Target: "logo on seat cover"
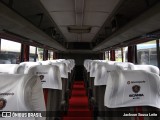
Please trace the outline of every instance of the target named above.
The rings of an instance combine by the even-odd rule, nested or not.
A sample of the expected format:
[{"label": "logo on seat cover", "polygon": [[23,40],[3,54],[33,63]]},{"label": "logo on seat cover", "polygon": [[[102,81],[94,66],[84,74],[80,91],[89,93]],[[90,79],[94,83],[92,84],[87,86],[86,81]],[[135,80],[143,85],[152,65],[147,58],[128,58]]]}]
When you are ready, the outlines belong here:
[{"label": "logo on seat cover", "polygon": [[141,87],[139,85],[135,85],[132,87],[132,90],[134,93],[138,93],[139,92]]},{"label": "logo on seat cover", "polygon": [[44,80],[44,75],[39,75],[39,77],[42,83],[46,82],[45,78]]},{"label": "logo on seat cover", "polygon": [[7,101],[6,99],[2,98],[0,98],[0,109],[1,111],[4,107],[5,108]]},{"label": "logo on seat cover", "polygon": [[39,76],[41,81],[42,80],[44,79],[44,75],[41,75]]},{"label": "logo on seat cover", "polygon": [[128,86],[130,83],[130,81],[127,81]]}]

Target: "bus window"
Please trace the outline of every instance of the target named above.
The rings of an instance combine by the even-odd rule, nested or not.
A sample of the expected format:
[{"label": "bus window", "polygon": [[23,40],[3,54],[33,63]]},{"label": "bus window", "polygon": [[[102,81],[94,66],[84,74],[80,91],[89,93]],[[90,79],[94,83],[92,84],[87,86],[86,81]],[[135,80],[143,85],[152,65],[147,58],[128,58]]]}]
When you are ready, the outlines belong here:
[{"label": "bus window", "polygon": [[156,44],[156,40],[152,40],[154,41],[151,41],[140,44],[137,45],[137,60],[138,64],[148,64],[157,66],[157,57]]},{"label": "bus window", "polygon": [[106,51],[105,54],[105,60],[109,61],[110,55],[110,51]]},{"label": "bus window", "polygon": [[9,41],[11,40],[1,39],[1,47],[0,60],[0,64],[15,64],[20,62],[20,58],[21,44],[17,42]]},{"label": "bus window", "polygon": [[29,61],[33,61],[32,62],[36,61],[37,57],[36,52],[36,47],[32,46],[30,46],[30,52],[29,57]]},{"label": "bus window", "polygon": [[127,56],[128,52],[128,47],[123,47],[123,60],[124,62],[128,62]]},{"label": "bus window", "polygon": [[116,49],[115,52],[115,61],[122,62],[122,54],[121,49]]},{"label": "bus window", "polygon": [[53,54],[54,54],[52,50],[48,50],[48,60],[53,60]]},{"label": "bus window", "polygon": [[38,61],[43,61],[43,48],[37,48]]}]

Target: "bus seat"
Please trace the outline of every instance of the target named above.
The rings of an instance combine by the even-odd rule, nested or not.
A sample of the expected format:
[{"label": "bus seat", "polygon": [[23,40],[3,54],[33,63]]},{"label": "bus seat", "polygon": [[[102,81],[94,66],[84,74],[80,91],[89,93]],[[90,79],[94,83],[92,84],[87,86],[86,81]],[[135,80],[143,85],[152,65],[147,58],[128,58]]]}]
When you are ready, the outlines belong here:
[{"label": "bus seat", "polygon": [[[73,77],[72,74],[73,70],[72,72],[71,64],[69,60],[64,60],[59,63],[65,63],[67,67],[68,79],[68,80],[67,86],[68,84],[67,88],[70,90],[70,94],[72,90],[73,82],[74,82],[72,78]],[[71,94],[69,95],[71,98]]]},{"label": "bus seat", "polygon": [[89,100],[91,96],[92,98],[94,91],[93,93],[94,81],[96,74],[97,68],[100,63],[99,61],[95,61],[91,63],[90,76],[88,82],[89,87],[88,85],[88,90]]},{"label": "bus seat", "polygon": [[114,65],[109,65],[105,63],[101,64],[103,63],[99,64],[98,65],[94,81],[94,82],[93,98],[92,99],[96,101],[94,101],[95,107],[94,114],[97,114],[98,120],[99,118],[101,119],[105,119],[101,116],[105,116],[103,114],[105,113],[102,111],[105,111],[104,101],[103,97],[104,98],[105,91],[106,85],[108,78],[109,73],[114,70],[116,70],[116,66]]},{"label": "bus seat", "polygon": [[14,74],[16,74],[18,70],[19,66],[18,64],[0,64],[0,73]]},{"label": "bus seat", "polygon": [[[0,101],[4,103],[0,105],[0,111],[16,111],[18,112],[27,111],[31,112],[42,111],[42,115],[44,115],[44,117],[40,118],[37,118],[37,120],[45,120],[45,114],[44,111],[46,111],[44,99],[43,94],[42,86],[39,81],[40,81],[38,77],[37,76],[29,75],[30,74],[26,75],[8,74],[1,74],[0,77],[0,90],[1,92],[0,97]],[[22,120],[26,120],[30,119],[31,120],[35,120],[35,118],[19,118],[15,117],[9,118],[7,116],[7,120],[15,120],[19,119]],[[0,119],[4,120],[3,119],[5,120],[5,118],[0,118]]]},{"label": "bus seat", "polygon": [[[89,75],[88,84],[87,91],[89,102],[91,99],[94,95],[93,96],[94,90],[93,92],[94,84],[94,79],[96,74],[95,73],[97,69],[97,67],[99,63],[99,61],[93,61],[91,64],[91,66]],[[91,107],[91,106],[90,105],[90,107]]]},{"label": "bus seat", "polygon": [[84,70],[83,74],[84,80],[84,84],[86,89],[86,91],[88,86],[87,79],[87,66],[89,59],[85,59],[87,60],[84,60]]},{"label": "bus seat", "polygon": [[48,112],[49,116],[52,116],[52,119],[59,119],[61,116],[63,111],[62,109],[65,103],[62,100],[62,81],[61,79],[59,67],[55,65],[40,65],[36,66],[30,67],[30,69],[27,69],[29,70],[24,73],[27,74],[31,74],[38,75],[41,81],[44,91],[47,91],[44,96],[48,99],[44,100],[46,101],[47,111],[53,111],[52,113]]},{"label": "bus seat", "polygon": [[62,84],[60,74],[59,67],[54,65],[50,66],[51,65],[43,65],[45,66],[41,65],[37,65],[39,66],[34,66],[30,67],[26,72],[25,70],[25,74],[31,74],[38,75],[40,77],[42,84],[42,86],[43,88],[54,89],[62,90]]},{"label": "bus seat", "polygon": [[160,114],[160,98],[159,94],[160,78],[159,76],[150,72],[145,71],[141,70],[132,71],[130,70],[126,70],[122,71],[113,71],[109,74],[106,87],[104,101],[105,109],[106,107],[105,118],[107,120],[117,120],[121,119],[126,120],[140,119],[147,120],[158,120],[159,118],[158,119],[159,116],[154,117],[134,116],[129,115],[128,117],[124,116],[123,117],[124,113],[129,114],[136,114],[140,113],[143,114],[156,113]]},{"label": "bus seat", "polygon": [[91,66],[92,62],[95,62],[93,60],[89,60],[87,61],[86,70],[86,74],[85,72],[86,76],[85,81],[85,87],[88,95],[89,86],[90,88],[90,82],[89,84],[90,80],[89,82],[90,78],[90,74]]},{"label": "bus seat", "polygon": [[61,79],[62,79],[62,100],[66,102],[64,103],[66,104],[64,110],[64,111],[68,111],[67,110],[69,106],[69,97],[71,93],[69,92],[71,92],[69,88],[68,87],[69,82],[68,77],[67,67],[65,63],[61,62],[57,62],[59,63],[52,63],[52,65],[55,65],[59,67]]}]

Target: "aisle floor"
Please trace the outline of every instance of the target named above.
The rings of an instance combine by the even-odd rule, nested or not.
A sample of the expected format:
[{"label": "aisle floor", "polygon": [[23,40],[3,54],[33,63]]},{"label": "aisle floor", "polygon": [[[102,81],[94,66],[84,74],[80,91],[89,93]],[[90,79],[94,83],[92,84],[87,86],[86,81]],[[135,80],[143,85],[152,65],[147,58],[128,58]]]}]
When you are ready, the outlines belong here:
[{"label": "aisle floor", "polygon": [[69,109],[68,114],[62,119],[65,120],[91,120],[92,118],[91,112],[88,107],[88,99],[86,95],[86,92],[84,86],[84,82],[82,81],[75,81],[74,85],[73,86],[72,95],[69,102]]}]

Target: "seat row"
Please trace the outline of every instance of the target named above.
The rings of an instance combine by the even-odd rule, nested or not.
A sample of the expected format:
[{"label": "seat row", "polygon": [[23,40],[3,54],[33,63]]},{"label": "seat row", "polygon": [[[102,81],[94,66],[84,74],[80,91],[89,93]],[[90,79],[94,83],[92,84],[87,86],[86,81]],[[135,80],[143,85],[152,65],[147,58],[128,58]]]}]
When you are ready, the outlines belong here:
[{"label": "seat row", "polygon": [[[47,115],[47,118],[43,117],[44,118],[33,118],[33,119],[34,120],[46,120],[61,119],[63,113],[67,111],[68,110],[69,102],[69,97],[71,93],[73,81],[74,79],[74,68],[75,64],[74,60],[70,59],[68,60],[62,59],[59,59],[50,61],[28,62],[23,62],[19,64],[0,64],[0,111],[42,111],[42,113]],[[7,117],[7,120],[17,120],[17,119],[21,120],[25,119],[26,120],[32,120],[32,119],[28,118],[15,118],[8,119]]]},{"label": "seat row", "polygon": [[[95,119],[105,120],[117,120],[121,119],[125,120],[140,119],[141,116],[136,116],[128,115],[128,117],[124,116],[123,116],[125,112],[127,114],[132,113],[133,114],[144,113],[148,114],[151,111],[159,114],[160,106],[160,101],[159,88],[160,82],[159,71],[158,67],[150,65],[136,65],[132,63],[126,62],[107,61],[103,60],[85,60],[84,63],[85,70],[84,71],[85,84],[90,104],[90,107],[93,111]],[[155,118],[149,117],[143,117],[143,120],[151,120]]]}]

